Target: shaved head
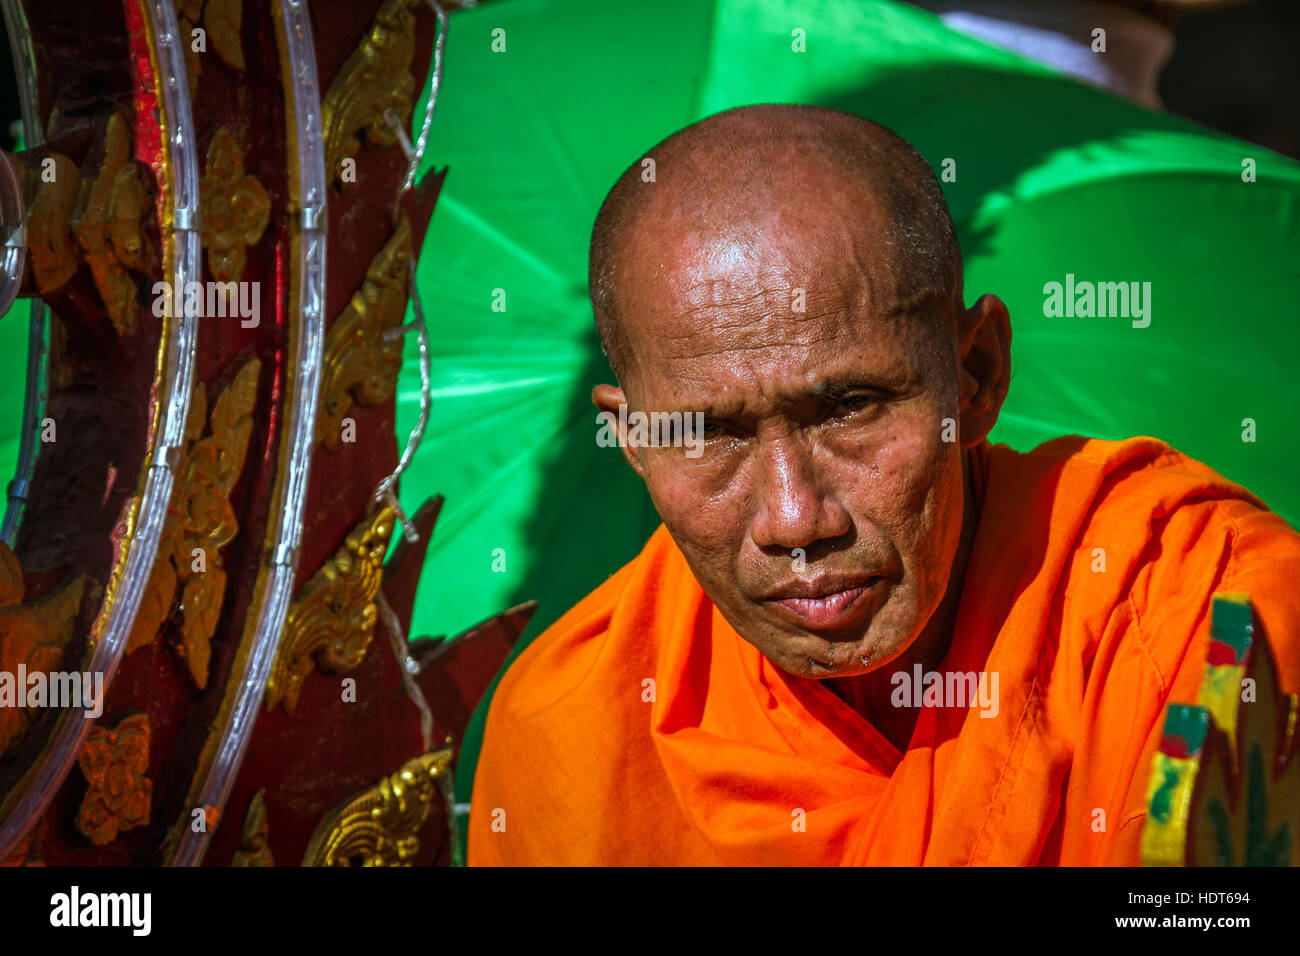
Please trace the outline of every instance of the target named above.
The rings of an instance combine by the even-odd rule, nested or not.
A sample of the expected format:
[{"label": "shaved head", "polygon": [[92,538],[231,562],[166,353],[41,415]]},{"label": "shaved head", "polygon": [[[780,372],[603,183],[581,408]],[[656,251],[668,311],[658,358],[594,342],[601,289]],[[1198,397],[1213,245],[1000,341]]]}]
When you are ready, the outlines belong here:
[{"label": "shaved head", "polygon": [[894,274],[899,300],[921,308],[926,300],[961,307],[961,255],[940,185],[925,160],[906,141],[884,127],[857,116],[825,108],[763,104],[732,109],[707,118],[669,136],[621,174],[602,205],[595,222],[590,245],[589,288],[602,345],[620,382],[624,382],[637,360],[624,324],[627,311],[620,297],[624,268],[632,256],[655,256],[663,246],[685,240],[723,237],[746,246],[761,241],[765,231],[802,227],[858,234],[848,237],[877,249]]}]

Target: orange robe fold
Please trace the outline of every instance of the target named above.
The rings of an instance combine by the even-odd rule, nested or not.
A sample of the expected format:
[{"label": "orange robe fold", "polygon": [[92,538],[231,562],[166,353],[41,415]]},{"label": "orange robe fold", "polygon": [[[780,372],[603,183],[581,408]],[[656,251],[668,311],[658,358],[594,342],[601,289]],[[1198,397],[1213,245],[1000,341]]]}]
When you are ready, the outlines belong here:
[{"label": "orange robe fold", "polygon": [[1272,649],[1285,694],[1300,691],[1300,536],[1248,492],[1153,438],[1113,442],[1066,437],[1023,454],[1001,445],[981,445],[969,456],[979,521],[950,649],[937,670],[998,674],[997,708],[924,707],[903,754],[820,681],[786,675],[737,635],[703,592],[664,526],[634,559],[539,637],[510,667],[492,701],[472,796],[469,832],[469,864],[1137,865],[1149,766],[1160,739],[1166,702],[1195,702],[1207,651],[1211,597],[1218,592],[1245,592]]}]

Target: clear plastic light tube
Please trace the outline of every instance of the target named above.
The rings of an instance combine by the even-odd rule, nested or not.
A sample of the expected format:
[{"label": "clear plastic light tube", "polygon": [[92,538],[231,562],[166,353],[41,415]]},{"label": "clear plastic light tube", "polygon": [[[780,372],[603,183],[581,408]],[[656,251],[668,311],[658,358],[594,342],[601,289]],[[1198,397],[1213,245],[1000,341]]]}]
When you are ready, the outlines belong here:
[{"label": "clear plastic light tube", "polygon": [[[102,672],[105,690],[109,686],[124,651],[144,589],[150,577],[171,493],[191,397],[197,318],[181,314],[168,321],[162,390],[163,404],[161,426],[152,434],[151,460],[116,595],[83,671]],[[170,0],[147,0],[145,5],[154,37],[154,58],[163,111],[163,133],[174,181],[168,185],[173,200],[171,250],[173,289],[199,279],[199,184],[196,146],[180,32]],[[94,721],[78,709],[66,710],[55,727],[48,750],[29,774],[30,782],[0,827],[0,859],[5,859],[45,811],[69,771]]]},{"label": "clear plastic light tube", "polygon": [[[240,767],[264,697],[264,693],[293,593],[299,544],[314,441],[324,337],[324,301],[326,270],[326,188],[323,139],[313,37],[306,0],[280,0],[297,132],[300,235],[297,283],[300,299],[294,362],[295,386],[287,399],[284,440],[289,442],[284,479],[278,483],[279,497],[269,511],[276,516],[275,545],[250,650],[242,674],[230,676],[237,693],[213,761],[200,792],[199,806],[223,808]],[[201,863],[212,835],[210,830],[197,833],[186,827],[172,864],[190,867]]]},{"label": "clear plastic light tube", "polygon": [[0,315],[7,313],[17,297],[21,284],[26,261],[25,208],[22,185],[14,163],[7,154],[0,154],[0,230],[4,236],[0,251],[3,263],[0,267]]},{"label": "clear plastic light tube", "polygon": [[[0,538],[10,547],[14,543],[21,514],[26,501],[33,472],[36,450],[35,438],[44,404],[45,305],[40,298],[30,300],[27,366],[19,449],[13,478],[7,487],[7,502],[0,528]],[[0,0],[9,40],[18,86],[25,149],[30,149],[44,143],[44,131],[40,122],[34,54],[25,10],[20,0]],[[21,281],[22,263],[18,263],[17,277]]]}]

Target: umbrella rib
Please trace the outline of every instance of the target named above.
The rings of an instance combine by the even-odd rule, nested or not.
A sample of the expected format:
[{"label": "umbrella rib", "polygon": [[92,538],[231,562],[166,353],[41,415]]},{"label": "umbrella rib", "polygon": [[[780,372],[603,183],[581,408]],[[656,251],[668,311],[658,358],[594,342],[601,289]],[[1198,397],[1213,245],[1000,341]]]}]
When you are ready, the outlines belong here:
[{"label": "umbrella rib", "polygon": [[533,267],[535,271],[547,277],[557,286],[568,286],[560,274],[536,255],[509,237],[463,203],[451,196],[446,196],[439,199],[439,208],[447,208],[494,241],[519,260]]},{"label": "umbrella rib", "polygon": [[[550,388],[562,383],[568,383],[573,377],[569,375],[538,377],[505,381],[495,381],[476,384],[451,384],[433,389],[431,395],[444,400],[452,400],[485,393],[496,395],[504,391],[542,387]],[[401,392],[402,400],[418,400],[419,391]]]},{"label": "umbrella rib", "polygon": [[549,122],[542,124],[542,128],[549,136],[559,155],[563,157],[568,174],[576,193],[589,209],[598,209],[599,201],[589,191],[589,185],[582,180],[580,167],[568,145],[557,133],[557,125],[545,111],[545,105],[530,88],[524,87],[524,93],[531,100],[534,114],[546,117]]},{"label": "umbrella rib", "polygon": [[[454,506],[444,508],[441,520],[443,534],[440,539],[440,546],[448,546],[460,527],[480,514],[479,503],[491,496],[495,488],[508,480],[517,479],[517,470],[525,469],[529,460],[547,451],[547,441],[540,441],[526,446],[507,461],[494,467],[494,474],[485,477],[475,490],[465,489]],[[531,496],[535,499],[520,513],[531,514],[536,508],[536,499],[541,492],[534,491]],[[555,429],[552,439],[563,431],[563,427]]]}]

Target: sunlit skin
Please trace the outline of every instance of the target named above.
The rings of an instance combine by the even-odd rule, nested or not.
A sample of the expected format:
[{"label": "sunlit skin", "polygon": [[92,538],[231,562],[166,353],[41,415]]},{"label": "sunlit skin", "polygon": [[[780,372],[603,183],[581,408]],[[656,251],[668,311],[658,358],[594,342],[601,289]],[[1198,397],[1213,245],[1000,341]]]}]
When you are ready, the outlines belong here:
[{"label": "sunlit skin", "polygon": [[[968,309],[944,295],[905,297],[887,245],[884,205],[843,184],[839,173],[806,156],[789,156],[780,196],[752,201],[741,216],[704,226],[666,206],[645,217],[627,244],[615,289],[631,358],[622,388],[602,384],[592,391],[596,407],[615,416],[624,401],[632,411],[705,412],[704,454],[691,459],[682,448],[629,446],[623,436],[627,460],[643,479],[658,512],[705,591],[740,635],[794,676],[823,679],[897,745],[904,748],[917,714],[889,706],[892,674],[915,663],[936,668],[951,642],[961,584],[977,521],[970,494],[967,455],[992,429],[1009,385],[1010,326],[1006,308],[995,296],[982,296]],[[945,441],[944,419],[954,420],[957,441]],[[798,290],[805,290],[804,312],[796,311]]]}]

